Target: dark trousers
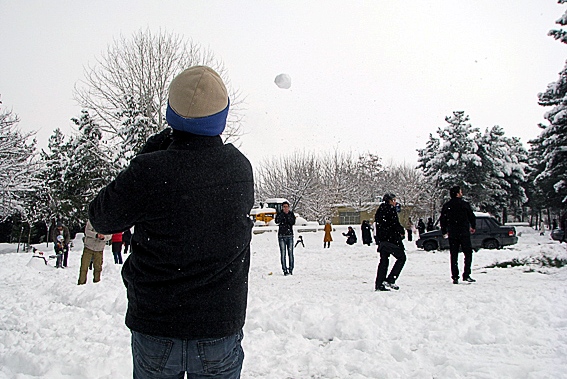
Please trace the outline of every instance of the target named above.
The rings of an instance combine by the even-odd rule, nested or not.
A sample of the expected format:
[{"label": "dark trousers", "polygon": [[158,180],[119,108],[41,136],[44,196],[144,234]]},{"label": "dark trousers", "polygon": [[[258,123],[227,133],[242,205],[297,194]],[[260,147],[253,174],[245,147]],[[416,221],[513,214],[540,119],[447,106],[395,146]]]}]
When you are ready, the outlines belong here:
[{"label": "dark trousers", "polygon": [[114,258],[115,264],[122,264],[123,262],[121,252],[122,246],[122,242],[112,242],[112,250]]},{"label": "dark trousers", "polygon": [[377,275],[375,285],[375,289],[385,281],[391,283],[395,283],[401,272],[405,264],[406,260],[406,256],[405,251],[401,250],[395,253],[391,253],[396,259],[396,261],[388,276],[387,273],[389,266],[389,259],[390,253],[385,252],[380,252],[380,260],[377,271]]},{"label": "dark trousers", "polygon": [[470,234],[459,234],[452,236],[449,234],[450,253],[451,273],[452,279],[459,279],[458,255],[460,250],[462,249],[464,256],[464,261],[463,278],[467,278],[471,275],[472,255],[472,247],[470,238]]}]

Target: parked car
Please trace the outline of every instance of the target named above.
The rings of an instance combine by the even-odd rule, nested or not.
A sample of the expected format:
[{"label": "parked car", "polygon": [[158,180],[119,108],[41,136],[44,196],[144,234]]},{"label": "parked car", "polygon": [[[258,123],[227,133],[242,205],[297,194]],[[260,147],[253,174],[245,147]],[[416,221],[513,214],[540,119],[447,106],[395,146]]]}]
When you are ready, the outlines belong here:
[{"label": "parked car", "polygon": [[[517,244],[518,240],[514,226],[503,226],[493,217],[486,213],[475,212],[476,220],[476,229],[475,233],[471,234],[471,243],[474,250],[477,251],[481,248],[492,249],[498,249],[504,246]],[[416,242],[417,248],[422,248],[427,251],[449,249],[449,242],[447,238],[443,238],[441,230],[436,230],[429,232],[423,233]]]},{"label": "parked car", "polygon": [[560,229],[553,229],[551,233],[551,238],[554,240],[559,241],[563,241],[564,231]]}]

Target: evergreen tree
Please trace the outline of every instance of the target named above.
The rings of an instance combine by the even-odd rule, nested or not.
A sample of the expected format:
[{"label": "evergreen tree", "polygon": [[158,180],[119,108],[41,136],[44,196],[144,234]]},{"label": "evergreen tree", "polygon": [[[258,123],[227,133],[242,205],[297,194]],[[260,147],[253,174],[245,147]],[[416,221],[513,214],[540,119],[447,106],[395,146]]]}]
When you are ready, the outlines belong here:
[{"label": "evergreen tree", "polygon": [[511,206],[516,211],[518,206],[523,205],[527,200],[524,187],[526,179],[525,170],[527,158],[527,153],[517,138],[510,138],[506,137],[503,129],[499,125],[486,130],[484,134],[480,139],[479,148],[479,155],[481,156],[483,164],[483,171],[487,174],[485,183],[483,185],[486,194],[481,203],[480,208],[485,211],[495,214],[502,212],[505,220],[507,209]]},{"label": "evergreen tree", "polygon": [[469,122],[469,116],[465,115],[463,111],[455,111],[452,116],[444,118],[448,124],[443,128],[438,128],[437,133],[440,138],[436,138],[431,135],[426,147],[418,150],[419,158],[419,166],[425,175],[439,190],[446,191],[453,185],[461,185],[464,191],[474,204],[479,205],[486,192],[484,186],[486,174],[483,169],[478,145],[479,135],[479,129],[471,126]]},{"label": "evergreen tree", "polygon": [[468,123],[469,117],[462,112],[454,112],[452,117],[445,118],[449,125],[438,130],[439,139],[431,135],[424,149],[419,149],[419,166],[433,189],[428,196],[437,207],[447,199],[447,189],[454,185],[460,185],[475,207],[481,210],[496,214],[502,211],[504,220],[509,206],[515,213],[520,212],[523,205],[527,200],[525,190],[527,159],[527,153],[517,138],[509,138],[504,135],[504,130],[497,125],[487,130],[482,134]]},{"label": "evergreen tree", "polygon": [[[548,121],[548,125],[540,124],[539,126],[543,129],[539,137],[530,142],[533,149],[540,154],[537,160],[537,165],[539,169],[535,178],[535,185],[541,188],[550,205],[567,204],[567,64],[560,73],[557,81],[549,84],[546,91],[538,94],[539,105],[552,108],[543,117]],[[549,35],[567,44],[567,32],[560,29],[550,31]],[[567,25],[567,10],[556,23],[563,26]],[[558,0],[560,4],[567,2],[567,0]]]},{"label": "evergreen tree", "polygon": [[71,224],[77,226],[86,224],[88,216],[87,206],[100,190],[114,178],[116,170],[106,153],[102,141],[103,136],[100,127],[90,116],[88,110],[83,110],[79,119],[73,117],[72,120],[78,128],[78,133],[69,140],[68,164],[63,173],[65,208],[65,215]]},{"label": "evergreen tree", "polygon": [[43,185],[41,189],[37,192],[38,202],[42,208],[41,213],[46,216],[47,220],[57,219],[58,220],[63,220],[63,215],[67,213],[68,206],[66,200],[64,185],[65,172],[68,166],[69,143],[65,140],[65,136],[58,127],[50,137],[48,141],[48,151],[41,151],[41,157],[44,168],[42,172],[38,174],[38,178],[42,181]]}]

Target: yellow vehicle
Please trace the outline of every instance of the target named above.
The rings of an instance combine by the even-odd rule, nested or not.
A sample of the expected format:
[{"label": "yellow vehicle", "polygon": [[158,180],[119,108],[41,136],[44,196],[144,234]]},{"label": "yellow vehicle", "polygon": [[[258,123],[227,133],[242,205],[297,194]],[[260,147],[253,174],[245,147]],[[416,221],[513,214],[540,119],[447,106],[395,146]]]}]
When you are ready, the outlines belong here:
[{"label": "yellow vehicle", "polygon": [[282,206],[283,202],[289,202],[284,198],[271,198],[262,203],[260,203],[260,208],[253,208],[250,213],[251,216],[255,222],[259,221],[265,223],[266,225],[275,218],[276,214],[282,210]]}]

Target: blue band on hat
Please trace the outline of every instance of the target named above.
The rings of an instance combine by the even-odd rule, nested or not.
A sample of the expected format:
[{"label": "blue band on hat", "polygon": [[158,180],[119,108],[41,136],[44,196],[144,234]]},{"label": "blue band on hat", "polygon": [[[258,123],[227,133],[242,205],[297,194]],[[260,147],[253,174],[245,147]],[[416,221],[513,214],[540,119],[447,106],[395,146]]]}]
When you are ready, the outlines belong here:
[{"label": "blue band on hat", "polygon": [[216,136],[221,134],[225,130],[227,116],[229,111],[230,99],[225,109],[215,114],[209,116],[198,118],[185,118],[179,115],[170,107],[169,102],[166,111],[166,119],[168,124],[174,129],[199,135],[210,136]]}]

